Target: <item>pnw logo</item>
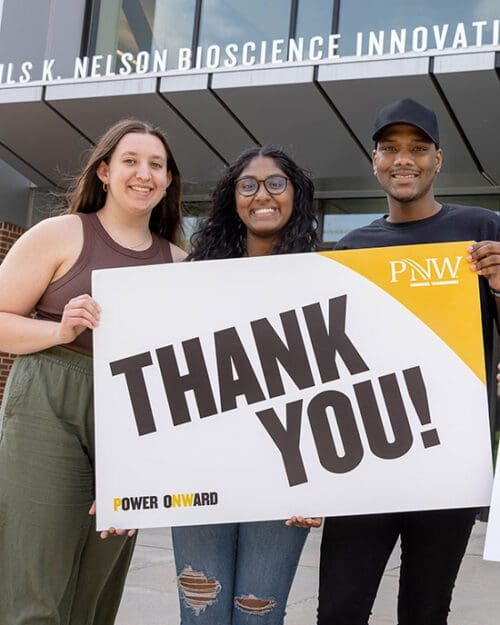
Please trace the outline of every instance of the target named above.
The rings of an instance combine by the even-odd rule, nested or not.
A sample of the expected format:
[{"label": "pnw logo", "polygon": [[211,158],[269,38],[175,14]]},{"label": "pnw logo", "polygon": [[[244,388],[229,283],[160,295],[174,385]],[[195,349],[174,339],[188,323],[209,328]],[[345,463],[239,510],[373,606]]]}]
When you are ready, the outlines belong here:
[{"label": "pnw logo", "polygon": [[390,261],[391,275],[391,283],[397,283],[403,280],[409,281],[409,287],[423,287],[438,286],[455,285],[459,283],[457,276],[460,265],[464,256],[457,256],[453,258],[448,257],[440,258],[427,258],[422,261],[416,261],[410,258]]}]

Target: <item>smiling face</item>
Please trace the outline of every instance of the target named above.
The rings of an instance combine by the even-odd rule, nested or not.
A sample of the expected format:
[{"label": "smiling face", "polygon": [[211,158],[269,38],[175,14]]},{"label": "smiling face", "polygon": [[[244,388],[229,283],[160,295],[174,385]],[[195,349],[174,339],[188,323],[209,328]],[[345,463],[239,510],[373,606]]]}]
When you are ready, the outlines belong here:
[{"label": "smiling face", "polygon": [[435,176],[440,170],[442,162],[442,153],[428,137],[416,127],[408,124],[394,124],[386,129],[379,139],[372,155],[374,173],[389,199],[389,205],[409,205],[414,204],[421,200],[434,202],[432,184]]},{"label": "smiling face", "polygon": [[[254,196],[246,197],[235,191],[235,198],[236,210],[247,231],[247,241],[251,238],[254,240],[265,239],[271,247],[278,238],[281,230],[285,227],[293,212],[294,190],[290,180],[287,180],[286,188],[281,194],[270,194],[262,182]],[[240,179],[249,176],[261,182],[271,176],[287,176],[271,157],[258,155],[251,160],[238,177]]]},{"label": "smiling face", "polygon": [[101,162],[97,170],[97,174],[100,180],[108,185],[108,190],[106,201],[106,207],[125,211],[130,214],[140,216],[149,215],[153,209],[162,199],[171,181],[171,176],[167,169],[167,155],[163,143],[154,135],[134,132],[126,134],[117,144],[109,163]]}]

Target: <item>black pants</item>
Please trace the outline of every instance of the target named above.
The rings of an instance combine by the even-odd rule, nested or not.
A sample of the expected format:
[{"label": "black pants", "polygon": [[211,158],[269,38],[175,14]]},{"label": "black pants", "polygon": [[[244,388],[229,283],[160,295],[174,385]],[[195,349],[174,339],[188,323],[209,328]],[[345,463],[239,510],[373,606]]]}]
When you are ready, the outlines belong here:
[{"label": "black pants", "polygon": [[476,515],[476,509],[444,510],[326,518],[321,548],[318,625],[367,625],[378,587],[388,559],[400,535],[402,548],[398,604],[398,625],[446,625],[454,585]]}]

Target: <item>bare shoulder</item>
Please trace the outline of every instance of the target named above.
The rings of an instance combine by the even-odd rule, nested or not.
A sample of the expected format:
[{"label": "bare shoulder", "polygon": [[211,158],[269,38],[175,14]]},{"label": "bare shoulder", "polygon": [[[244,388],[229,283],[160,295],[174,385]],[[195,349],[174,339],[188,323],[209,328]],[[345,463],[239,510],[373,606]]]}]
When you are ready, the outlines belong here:
[{"label": "bare shoulder", "polygon": [[76,214],[66,214],[48,218],[43,220],[31,228],[26,232],[32,237],[39,238],[44,237],[57,239],[61,237],[68,240],[68,237],[81,236],[82,230],[82,223],[80,217]]},{"label": "bare shoulder", "polygon": [[17,272],[20,266],[33,269],[44,274],[44,279],[48,276],[50,281],[59,277],[74,263],[80,252],[83,245],[83,228],[81,220],[78,215],[72,215],[68,214],[45,219],[34,226],[24,233],[13,246],[2,264],[6,267],[13,266]]},{"label": "bare shoulder", "polygon": [[81,221],[77,215],[64,215],[44,220],[31,228],[17,240],[6,256],[0,267],[0,311],[28,315],[51,281],[58,277],[66,265],[70,265],[78,253],[83,238]]},{"label": "bare shoulder", "polygon": [[172,243],[170,243],[170,247],[172,255],[173,261],[174,262],[180,262],[184,260],[187,256],[187,253],[179,247],[175,245]]},{"label": "bare shoulder", "polygon": [[63,215],[45,219],[28,229],[18,240],[11,249],[10,256],[16,256],[20,253],[29,253],[34,250],[39,257],[53,257],[58,256],[61,251],[67,248],[68,244],[78,245],[78,241],[83,238],[81,221],[77,215]]}]

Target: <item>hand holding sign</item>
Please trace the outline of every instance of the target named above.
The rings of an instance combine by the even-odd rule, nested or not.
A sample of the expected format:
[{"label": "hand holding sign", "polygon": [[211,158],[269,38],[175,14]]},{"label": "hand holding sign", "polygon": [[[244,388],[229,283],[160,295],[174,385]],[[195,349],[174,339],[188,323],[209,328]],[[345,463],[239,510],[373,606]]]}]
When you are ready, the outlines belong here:
[{"label": "hand holding sign", "polygon": [[500,242],[496,241],[483,241],[472,244],[468,249],[469,255],[467,259],[470,264],[471,269],[487,279],[492,290],[496,291],[500,291]]},{"label": "hand holding sign", "polygon": [[[100,532],[100,538],[105,540],[108,536],[113,535],[122,536],[126,535],[130,537],[134,536],[137,530],[135,529],[126,530],[124,529],[118,529],[111,527],[107,530]],[[95,499],[89,510],[89,515],[94,516],[96,513],[96,504]]]},{"label": "hand holding sign", "polygon": [[284,523],[288,526],[293,526],[305,528],[319,528],[322,523],[322,518],[320,517],[309,518],[305,518],[301,516],[293,516]]}]

